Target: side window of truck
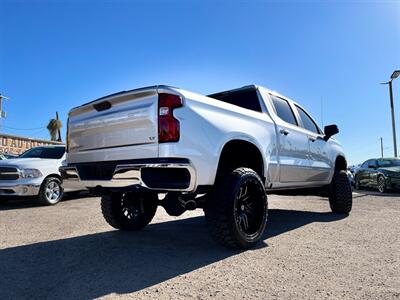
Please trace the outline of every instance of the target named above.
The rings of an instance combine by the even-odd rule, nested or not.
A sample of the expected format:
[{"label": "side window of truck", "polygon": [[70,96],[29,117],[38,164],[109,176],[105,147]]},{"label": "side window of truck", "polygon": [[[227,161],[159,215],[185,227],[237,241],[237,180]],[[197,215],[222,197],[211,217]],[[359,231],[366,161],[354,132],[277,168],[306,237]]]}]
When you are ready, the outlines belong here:
[{"label": "side window of truck", "polygon": [[308,114],[301,108],[299,106],[295,105],[300,117],[305,129],[306,129],[317,134],[320,134],[320,131],[318,127]]},{"label": "side window of truck", "polygon": [[272,100],[276,113],[277,114],[279,118],[288,123],[298,126],[297,121],[293,112],[288,102],[288,101],[285,100],[281,98],[274,96],[271,95]]}]

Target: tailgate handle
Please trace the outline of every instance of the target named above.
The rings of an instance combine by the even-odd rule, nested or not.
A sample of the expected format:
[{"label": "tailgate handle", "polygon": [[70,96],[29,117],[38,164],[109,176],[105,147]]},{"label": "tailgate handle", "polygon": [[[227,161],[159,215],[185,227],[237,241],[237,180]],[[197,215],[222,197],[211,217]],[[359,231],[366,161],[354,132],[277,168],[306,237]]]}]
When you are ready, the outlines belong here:
[{"label": "tailgate handle", "polygon": [[97,111],[102,111],[110,109],[112,106],[112,104],[108,101],[104,101],[99,103],[93,105],[93,106],[96,110]]}]

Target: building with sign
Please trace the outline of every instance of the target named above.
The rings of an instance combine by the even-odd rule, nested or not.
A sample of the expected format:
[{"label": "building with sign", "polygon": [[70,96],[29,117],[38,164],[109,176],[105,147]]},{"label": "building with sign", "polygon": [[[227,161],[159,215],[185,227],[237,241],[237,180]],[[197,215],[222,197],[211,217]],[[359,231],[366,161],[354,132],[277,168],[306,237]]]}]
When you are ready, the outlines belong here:
[{"label": "building with sign", "polygon": [[53,145],[57,145],[64,144],[59,142],[53,141],[44,140],[19,136],[6,134],[0,134],[0,153],[20,154],[29,149],[33,147],[40,146]]}]

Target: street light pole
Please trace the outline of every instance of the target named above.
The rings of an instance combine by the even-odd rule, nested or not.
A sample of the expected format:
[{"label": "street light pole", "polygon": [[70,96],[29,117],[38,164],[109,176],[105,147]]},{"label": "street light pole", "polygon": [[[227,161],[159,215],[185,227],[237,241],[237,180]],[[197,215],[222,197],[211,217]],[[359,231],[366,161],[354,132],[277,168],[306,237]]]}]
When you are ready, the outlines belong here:
[{"label": "street light pole", "polygon": [[394,157],[397,157],[397,149],[396,130],[395,122],[394,105],[393,97],[392,84],[392,80],[390,80],[389,83],[390,102],[392,121],[392,131],[393,135],[394,153]]},{"label": "street light pole", "polygon": [[390,81],[382,84],[387,84],[389,85],[390,103],[391,112],[392,122],[392,127],[393,141],[394,153],[394,157],[397,157],[397,149],[396,130],[395,122],[394,105],[393,95],[392,86],[392,81],[400,75],[400,71],[399,70],[395,70],[391,76],[391,77]]}]

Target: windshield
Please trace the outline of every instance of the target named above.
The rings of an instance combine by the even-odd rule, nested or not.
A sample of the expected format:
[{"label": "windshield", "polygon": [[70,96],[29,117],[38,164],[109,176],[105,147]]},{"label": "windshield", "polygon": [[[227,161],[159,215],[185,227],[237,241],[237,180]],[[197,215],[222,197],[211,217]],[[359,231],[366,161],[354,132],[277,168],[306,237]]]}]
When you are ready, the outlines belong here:
[{"label": "windshield", "polygon": [[65,152],[65,147],[37,147],[29,150],[20,155],[20,158],[33,158],[52,159],[61,159]]},{"label": "windshield", "polygon": [[378,160],[378,163],[379,167],[391,167],[400,166],[400,159],[396,159],[388,160],[390,159],[387,159],[383,160]]}]

